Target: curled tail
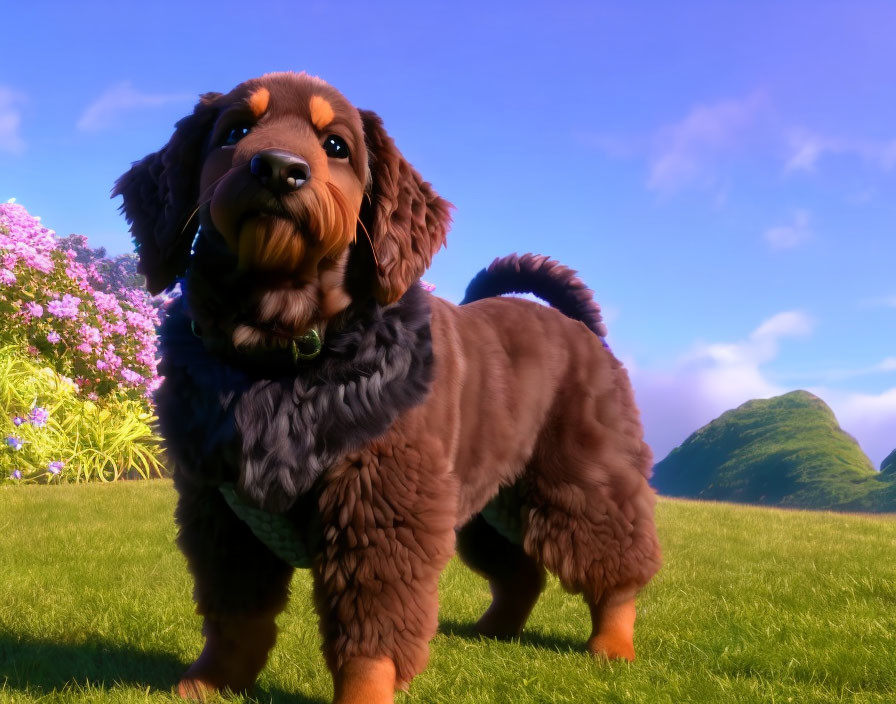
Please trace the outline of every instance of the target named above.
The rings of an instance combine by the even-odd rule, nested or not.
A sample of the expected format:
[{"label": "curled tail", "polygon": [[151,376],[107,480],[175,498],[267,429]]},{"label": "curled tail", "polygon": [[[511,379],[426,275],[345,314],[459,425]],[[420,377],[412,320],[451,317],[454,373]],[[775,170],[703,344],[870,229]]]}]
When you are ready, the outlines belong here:
[{"label": "curled tail", "polygon": [[472,279],[467,288],[461,305],[489,297],[512,293],[531,293],[572,319],[582,322],[602,340],[607,334],[607,329],[602,320],[600,307],[593,299],[593,293],[577,276],[575,271],[546,256],[528,253],[523,255],[512,254],[495,260]]}]

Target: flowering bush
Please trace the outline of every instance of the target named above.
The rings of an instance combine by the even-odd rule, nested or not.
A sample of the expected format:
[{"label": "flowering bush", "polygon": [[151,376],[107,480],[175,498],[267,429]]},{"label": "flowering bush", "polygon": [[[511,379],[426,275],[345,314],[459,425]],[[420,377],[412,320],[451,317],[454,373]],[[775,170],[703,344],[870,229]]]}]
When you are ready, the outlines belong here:
[{"label": "flowering bush", "polygon": [[0,347],[0,407],[4,412],[0,417],[0,483],[53,483],[97,480],[108,481],[124,477],[143,477],[160,476],[164,473],[160,439],[152,430],[153,417],[143,408],[143,402],[123,397],[110,396],[97,403],[87,400],[71,381],[48,367],[42,367],[21,350],[13,346]]},{"label": "flowering bush", "polygon": [[155,330],[159,318],[148,294],[133,285],[141,283],[133,256],[125,255],[108,261],[103,250],[91,250],[81,235],[59,239],[19,204],[0,204],[0,483],[56,482],[157,476],[163,474],[161,443],[153,428],[151,393],[158,385]]},{"label": "flowering bush", "polygon": [[122,254],[111,259],[107,257],[105,248],[89,248],[86,236],[73,234],[58,240],[59,247],[64,250],[73,252],[75,261],[86,267],[93,267],[101,279],[93,283],[95,287],[107,293],[113,293],[121,289],[142,289],[145,285],[145,278],[137,272],[138,257],[134,254]]},{"label": "flowering bush", "polygon": [[126,256],[113,261],[106,269],[111,278],[105,279],[100,271],[100,251],[88,249],[84,237],[74,236],[60,240],[19,204],[0,204],[0,342],[20,343],[33,357],[40,357],[61,375],[73,379],[76,386],[93,401],[103,397],[127,398],[142,403],[145,411],[150,411],[149,397],[158,384],[155,354],[155,327],[160,321],[148,295],[144,290],[122,286],[124,282],[137,282],[133,259]]}]

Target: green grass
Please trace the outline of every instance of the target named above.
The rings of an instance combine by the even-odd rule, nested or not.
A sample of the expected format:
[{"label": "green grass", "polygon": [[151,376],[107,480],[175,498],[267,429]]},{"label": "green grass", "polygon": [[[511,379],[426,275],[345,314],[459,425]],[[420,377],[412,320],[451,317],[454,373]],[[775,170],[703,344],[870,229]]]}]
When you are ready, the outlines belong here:
[{"label": "green grass", "polygon": [[[566,594],[552,580],[520,642],[501,643],[472,636],[471,625],[488,604],[488,587],[455,559],[445,572],[441,584],[440,632],[433,642],[430,665],[396,701],[462,704],[569,702],[676,702],[894,702],[896,696],[896,528],[894,517],[799,512],[661,499],[658,509],[658,524],[665,553],[665,567],[639,598],[635,664],[601,665],[583,655],[588,613],[578,597]],[[174,490],[168,480],[97,485],[0,487],[0,704],[34,702],[175,702],[171,686],[200,649],[199,620],[192,610],[190,578],[173,543]],[[260,684],[257,701],[327,703],[332,687],[320,653],[315,617],[310,607],[310,575],[302,571],[294,578],[292,604],[279,620],[283,631]]]}]

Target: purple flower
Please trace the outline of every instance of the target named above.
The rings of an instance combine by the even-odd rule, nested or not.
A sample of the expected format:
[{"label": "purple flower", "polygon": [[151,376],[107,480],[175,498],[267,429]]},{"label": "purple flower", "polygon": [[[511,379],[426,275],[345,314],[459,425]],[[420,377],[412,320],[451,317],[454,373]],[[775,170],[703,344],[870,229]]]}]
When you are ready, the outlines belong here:
[{"label": "purple flower", "polygon": [[121,358],[114,353],[114,348],[111,344],[104,354],[104,359],[109,365],[113,369],[118,369],[121,365]]},{"label": "purple flower", "polygon": [[24,305],[26,310],[31,316],[39,318],[43,315],[45,309],[41,305],[33,302],[29,302]]},{"label": "purple flower", "polygon": [[22,474],[21,470],[17,469],[16,469],[11,473],[10,478],[13,479],[18,480],[22,478]]},{"label": "purple flower", "polygon": [[19,438],[15,436],[6,436],[6,444],[13,450],[17,451],[21,449],[24,445],[24,441]]},{"label": "purple flower", "polygon": [[47,335],[47,341],[53,344],[57,344],[61,339],[59,335],[56,331],[51,331]]},{"label": "purple flower", "polygon": [[96,361],[96,365],[95,365],[98,370],[103,370],[107,368],[109,366],[107,362],[101,359],[100,359]]},{"label": "purple flower", "polygon": [[64,467],[64,463],[60,461],[56,461],[49,463],[48,468],[49,472],[54,475],[58,475]]},{"label": "purple flower", "polygon": [[12,421],[15,427],[16,426],[17,427],[27,422],[26,419],[20,416],[15,416]]},{"label": "purple flower", "polygon": [[80,326],[79,331],[78,331],[84,343],[88,345],[99,345],[102,341],[102,336],[100,330],[92,326],[85,324]]},{"label": "purple flower", "polygon": [[16,277],[14,273],[8,269],[4,268],[0,268],[0,284],[10,286],[16,283]]},{"label": "purple flower", "polygon": [[78,308],[81,301],[82,300],[69,294],[64,294],[61,300],[52,300],[47,305],[47,309],[50,314],[59,318],[69,318],[73,319],[77,317],[79,312]]},{"label": "purple flower", "polygon": [[123,368],[120,373],[125,380],[132,385],[137,385],[143,382],[143,377],[138,373],[128,368]]},{"label": "purple flower", "polygon": [[28,420],[36,427],[42,427],[46,425],[49,417],[49,413],[45,408],[39,407],[34,407],[30,412]]}]

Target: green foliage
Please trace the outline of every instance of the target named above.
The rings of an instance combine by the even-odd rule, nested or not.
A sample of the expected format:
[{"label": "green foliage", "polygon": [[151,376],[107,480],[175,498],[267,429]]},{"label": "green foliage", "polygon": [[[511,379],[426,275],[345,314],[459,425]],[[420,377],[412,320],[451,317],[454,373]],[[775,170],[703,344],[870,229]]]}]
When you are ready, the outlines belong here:
[{"label": "green foliage", "polygon": [[[48,367],[42,367],[34,360],[22,354],[15,346],[0,347],[0,438],[22,441],[21,449],[14,450],[7,441],[0,448],[0,483],[29,483],[111,481],[125,476],[146,478],[163,475],[161,442],[153,430],[154,419],[140,400],[114,395],[92,402],[79,395],[74,384]],[[14,417],[26,418],[34,408],[44,409],[48,416],[43,425],[26,422],[15,426]],[[51,463],[61,463],[61,471],[54,475],[50,468]]]},{"label": "green foliage", "polygon": [[874,511],[896,511],[896,478],[879,474],[852,437],[841,430],[832,411],[822,400],[805,391],[796,391],[773,399],[751,401],[721,416],[696,432],[655,466],[652,483],[664,495],[819,509]]},{"label": "green foliage", "polygon": [[[473,636],[472,626],[491,600],[486,582],[454,559],[440,581],[440,631],[432,642],[430,665],[396,700],[397,704],[592,704],[645,704],[892,703],[896,685],[896,566],[892,558],[896,527],[894,518],[780,510],[661,499],[656,521],[664,551],[664,567],[639,597],[635,639],[638,658],[634,663],[600,664],[583,653],[591,622],[581,598],[567,593],[552,578],[519,641],[503,642]],[[0,704],[174,704],[173,684],[201,650],[200,620],[191,601],[192,580],[173,542],[175,492],[169,480],[98,485],[0,488]],[[327,704],[333,691],[321,653],[309,571],[298,571],[293,579],[291,604],[278,620],[281,632],[254,699],[226,695],[217,701]]]}]

